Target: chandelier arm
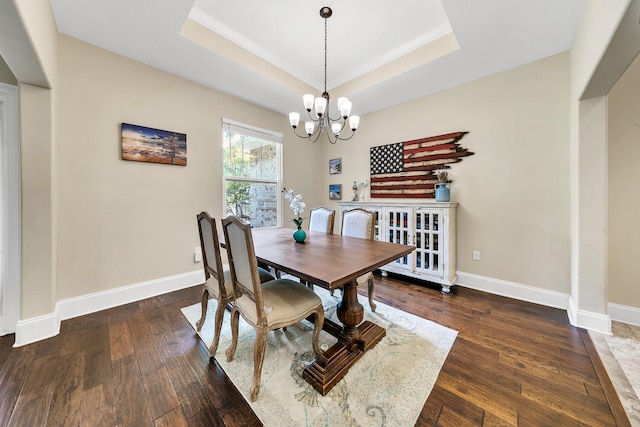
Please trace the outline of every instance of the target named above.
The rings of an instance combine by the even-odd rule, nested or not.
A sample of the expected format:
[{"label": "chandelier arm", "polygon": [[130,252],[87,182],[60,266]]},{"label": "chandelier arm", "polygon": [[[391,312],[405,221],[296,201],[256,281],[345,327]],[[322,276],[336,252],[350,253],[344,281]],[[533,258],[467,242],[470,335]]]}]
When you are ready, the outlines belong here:
[{"label": "chandelier arm", "polygon": [[318,131],[319,128],[317,128],[315,132],[311,135],[307,137],[311,143],[316,143],[320,137],[320,135],[323,133]]},{"label": "chandelier arm", "polygon": [[337,122],[345,118],[342,117],[339,112],[338,114],[339,114],[337,118],[331,118],[328,111],[328,107],[327,109],[327,113],[326,113],[329,120],[333,122]]},{"label": "chandelier arm", "polygon": [[309,136],[306,134],[299,134],[297,130],[297,128],[293,128],[295,135],[299,137],[300,138],[304,138],[309,139]]},{"label": "chandelier arm", "polygon": [[317,115],[317,113],[315,113],[315,110],[312,110],[314,113],[316,117],[314,118],[312,115],[311,111],[308,112],[309,119],[317,123],[318,122],[322,119],[322,118]]},{"label": "chandelier arm", "polygon": [[326,135],[327,139],[331,144],[335,144],[336,143],[338,139],[334,134],[329,131],[325,133],[327,134]]},{"label": "chandelier arm", "polygon": [[355,132],[352,131],[351,135],[347,138],[342,138],[339,136],[335,137],[339,140],[345,141],[350,139],[354,137],[355,133]]}]

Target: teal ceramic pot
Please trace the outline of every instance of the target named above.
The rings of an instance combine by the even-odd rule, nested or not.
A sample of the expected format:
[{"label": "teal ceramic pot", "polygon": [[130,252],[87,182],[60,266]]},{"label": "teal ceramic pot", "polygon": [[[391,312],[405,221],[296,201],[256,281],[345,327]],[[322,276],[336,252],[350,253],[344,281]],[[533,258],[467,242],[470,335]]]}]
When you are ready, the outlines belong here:
[{"label": "teal ceramic pot", "polygon": [[298,243],[304,243],[305,237],[306,239],[306,233],[302,228],[298,228],[293,232],[293,236],[294,240]]},{"label": "teal ceramic pot", "polygon": [[450,189],[448,188],[446,183],[438,183],[437,185],[436,183],[435,194],[435,198],[436,202],[449,202],[450,200]]}]

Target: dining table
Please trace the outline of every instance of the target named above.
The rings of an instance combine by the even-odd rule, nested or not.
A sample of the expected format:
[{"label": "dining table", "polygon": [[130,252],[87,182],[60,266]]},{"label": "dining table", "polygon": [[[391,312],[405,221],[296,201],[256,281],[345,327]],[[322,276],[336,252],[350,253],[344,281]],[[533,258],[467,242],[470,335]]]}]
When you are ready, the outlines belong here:
[{"label": "dining table", "polygon": [[326,395],[329,391],[368,350],[372,348],[385,336],[386,332],[384,328],[370,321],[364,321],[364,306],[358,301],[357,290],[357,278],[410,253],[416,248],[413,246],[325,233],[308,231],[304,243],[296,243],[292,236],[293,229],[284,227],[252,228],[252,237],[256,256],[259,262],[267,265],[279,271],[293,275],[303,281],[329,290],[342,289],[341,298],[337,305],[337,316],[340,323],[325,319],[323,329],[338,339],[336,343],[325,351],[303,370],[303,376],[321,395]]}]

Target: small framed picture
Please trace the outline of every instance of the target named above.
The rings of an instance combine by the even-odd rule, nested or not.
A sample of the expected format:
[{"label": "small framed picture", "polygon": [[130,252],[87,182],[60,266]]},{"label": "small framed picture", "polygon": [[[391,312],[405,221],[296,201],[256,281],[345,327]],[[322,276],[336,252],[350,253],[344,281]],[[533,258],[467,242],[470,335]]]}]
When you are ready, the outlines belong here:
[{"label": "small framed picture", "polygon": [[329,171],[330,175],[336,174],[340,174],[342,172],[341,159],[342,158],[339,158],[335,159],[331,159],[329,162]]},{"label": "small framed picture", "polygon": [[342,199],[341,190],[341,184],[334,184],[329,186],[329,199],[334,200],[340,200]]}]

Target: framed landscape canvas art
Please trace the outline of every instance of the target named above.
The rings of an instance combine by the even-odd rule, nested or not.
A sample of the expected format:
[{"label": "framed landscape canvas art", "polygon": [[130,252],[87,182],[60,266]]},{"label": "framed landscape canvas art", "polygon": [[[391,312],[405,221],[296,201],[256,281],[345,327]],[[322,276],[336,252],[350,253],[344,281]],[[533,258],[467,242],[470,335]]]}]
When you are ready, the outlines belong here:
[{"label": "framed landscape canvas art", "polygon": [[339,174],[342,172],[341,159],[339,158],[337,159],[331,159],[329,162],[329,173],[332,174]]},{"label": "framed landscape canvas art", "polygon": [[122,153],[122,159],[125,160],[168,164],[185,166],[187,163],[187,147],[186,134],[175,132],[151,128],[126,123],[122,123],[121,133]]},{"label": "framed landscape canvas art", "polygon": [[339,200],[342,198],[341,193],[341,184],[335,184],[329,186],[329,198],[332,200]]}]

